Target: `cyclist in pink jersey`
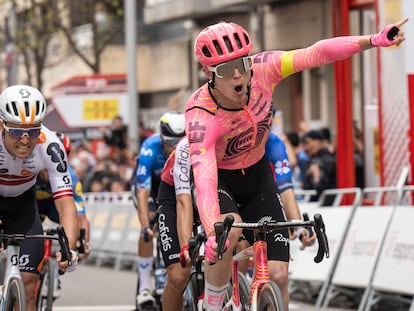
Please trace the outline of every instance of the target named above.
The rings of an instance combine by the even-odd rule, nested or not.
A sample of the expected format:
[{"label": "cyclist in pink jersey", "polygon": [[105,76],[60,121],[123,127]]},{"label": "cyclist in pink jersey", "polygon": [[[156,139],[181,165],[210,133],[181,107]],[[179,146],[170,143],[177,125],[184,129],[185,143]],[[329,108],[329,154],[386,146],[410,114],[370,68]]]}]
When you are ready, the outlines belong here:
[{"label": "cyclist in pink jersey", "polygon": [[[191,161],[197,195],[197,205],[202,224],[209,237],[204,251],[209,262],[216,262],[217,246],[215,242],[214,223],[223,219],[228,214],[232,214],[236,221],[257,221],[263,217],[279,220],[286,219],[277,196],[277,188],[273,180],[272,173],[265,155],[265,145],[269,133],[272,116],[271,108],[273,92],[278,83],[290,75],[297,72],[347,58],[373,47],[386,47],[401,44],[405,39],[400,27],[409,20],[405,19],[386,27],[382,32],[368,36],[344,36],[319,41],[306,48],[288,51],[266,51],[251,56],[252,44],[249,34],[240,26],[234,23],[221,22],[207,27],[200,32],[195,43],[195,52],[205,74],[209,81],[193,93],[186,106],[186,131],[189,142]],[[220,310],[231,273],[232,251],[236,244],[241,232],[233,229],[229,235],[228,248],[222,260],[213,265],[205,265],[205,305],[207,311]],[[289,298],[287,287],[288,280],[289,243],[287,230],[280,230],[267,235],[268,246],[269,272],[271,279],[277,283],[282,292],[287,311]],[[297,211],[297,215],[290,216],[299,220],[301,212]],[[246,236],[252,243],[252,234]]]}]

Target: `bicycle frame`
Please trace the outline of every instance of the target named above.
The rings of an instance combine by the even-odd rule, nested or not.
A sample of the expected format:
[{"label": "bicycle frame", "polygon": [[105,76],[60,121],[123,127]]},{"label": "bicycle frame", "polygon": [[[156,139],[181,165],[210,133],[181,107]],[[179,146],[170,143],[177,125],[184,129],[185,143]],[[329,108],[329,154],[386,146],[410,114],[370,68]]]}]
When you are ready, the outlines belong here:
[{"label": "bicycle frame", "polygon": [[229,306],[233,306],[233,310],[241,310],[239,285],[237,265],[239,261],[248,257],[254,256],[254,269],[249,294],[249,310],[258,311],[259,299],[262,289],[265,284],[272,283],[269,276],[268,264],[266,235],[276,229],[296,227],[300,226],[307,227],[314,227],[319,246],[317,254],[314,259],[315,262],[321,262],[324,256],[329,257],[329,248],[325,231],[325,227],[321,215],[317,214],[313,221],[291,222],[276,222],[242,223],[233,223],[234,219],[232,216],[227,216],[223,222],[215,224],[216,235],[222,235],[216,239],[218,244],[218,258],[222,256],[225,240],[231,227],[252,230],[254,231],[254,241],[253,245],[239,252],[233,256],[233,270],[232,274],[233,280],[233,291],[232,296],[226,304],[223,310],[228,310]]},{"label": "bicycle frame", "polygon": [[238,286],[238,276],[237,269],[239,261],[254,256],[254,260],[253,261],[254,265],[250,291],[249,296],[249,304],[252,310],[256,310],[260,290],[262,286],[270,281],[268,268],[267,251],[267,244],[264,233],[255,231],[255,240],[254,245],[242,250],[233,256],[233,294],[234,306],[239,310],[241,310],[239,289]]},{"label": "bicycle frame", "polygon": [[56,229],[57,236],[43,235],[6,234],[0,232],[0,239],[7,240],[7,247],[0,252],[0,260],[6,259],[5,266],[6,267],[1,287],[0,296],[2,297],[0,301],[0,310],[7,310],[7,305],[10,308],[8,300],[8,287],[12,288],[11,295],[14,289],[14,298],[20,305],[22,311],[26,310],[25,296],[24,287],[19,267],[20,251],[20,244],[26,239],[43,239],[58,240],[60,245],[62,256],[62,260],[67,260],[69,267],[72,263],[71,254],[67,237],[62,226],[58,226]]},{"label": "bicycle frame", "polygon": [[[4,275],[4,279],[2,283],[2,292],[0,292],[0,296],[2,293],[2,298],[0,304],[0,309],[3,310],[3,306],[7,300],[7,297],[9,282],[12,278],[16,278],[22,280],[19,268],[20,246],[19,244],[12,243],[7,246],[7,248],[1,251],[0,260],[6,260],[6,269]],[[25,294],[23,291],[22,296],[23,300],[25,300]]]}]

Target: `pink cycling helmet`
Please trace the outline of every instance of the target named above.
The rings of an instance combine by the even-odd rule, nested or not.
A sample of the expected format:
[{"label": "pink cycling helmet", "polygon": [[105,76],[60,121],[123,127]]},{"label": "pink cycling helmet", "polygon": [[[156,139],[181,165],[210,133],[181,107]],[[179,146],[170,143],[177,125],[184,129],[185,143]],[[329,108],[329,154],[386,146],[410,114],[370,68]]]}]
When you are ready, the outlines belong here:
[{"label": "pink cycling helmet", "polygon": [[252,50],[252,45],[250,37],[246,30],[238,24],[223,22],[218,23],[204,28],[200,33],[196,39],[195,46],[195,53],[200,63],[204,66],[211,66],[250,54]]}]

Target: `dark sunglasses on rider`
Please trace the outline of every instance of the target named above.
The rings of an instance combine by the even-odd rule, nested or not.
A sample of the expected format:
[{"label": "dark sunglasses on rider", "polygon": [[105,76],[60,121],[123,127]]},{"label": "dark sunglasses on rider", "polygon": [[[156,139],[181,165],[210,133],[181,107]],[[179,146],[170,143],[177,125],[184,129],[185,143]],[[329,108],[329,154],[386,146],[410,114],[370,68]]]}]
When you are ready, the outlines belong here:
[{"label": "dark sunglasses on rider", "polygon": [[246,56],[244,57],[239,58],[223,63],[219,64],[215,66],[210,66],[206,67],[211,71],[214,72],[217,77],[220,78],[229,78],[233,76],[234,74],[234,70],[237,68],[241,74],[249,71],[252,69],[253,63],[251,56]]},{"label": "dark sunglasses on rider", "polygon": [[33,139],[38,138],[41,132],[41,127],[25,128],[17,128],[9,127],[4,124],[3,123],[3,128],[7,131],[9,135],[12,139],[19,140],[25,135],[27,135],[29,139]]}]

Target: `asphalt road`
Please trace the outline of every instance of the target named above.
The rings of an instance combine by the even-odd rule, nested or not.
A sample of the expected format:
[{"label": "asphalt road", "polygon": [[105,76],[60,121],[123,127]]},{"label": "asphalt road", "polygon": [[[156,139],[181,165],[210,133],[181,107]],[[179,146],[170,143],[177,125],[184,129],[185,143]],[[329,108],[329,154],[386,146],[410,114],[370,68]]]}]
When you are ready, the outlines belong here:
[{"label": "asphalt road", "polygon": [[[61,277],[61,282],[62,286],[61,297],[55,303],[54,311],[129,311],[134,310],[134,304],[137,276],[134,271],[116,270],[106,267],[97,267],[80,263],[77,270],[72,273],[68,273]],[[289,310],[314,311],[318,310],[314,306],[293,301]],[[350,309],[329,308],[324,311],[349,311]]]}]

